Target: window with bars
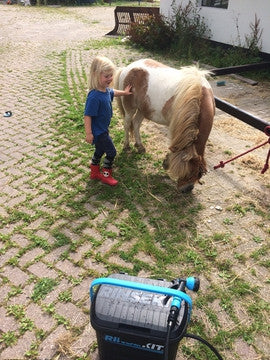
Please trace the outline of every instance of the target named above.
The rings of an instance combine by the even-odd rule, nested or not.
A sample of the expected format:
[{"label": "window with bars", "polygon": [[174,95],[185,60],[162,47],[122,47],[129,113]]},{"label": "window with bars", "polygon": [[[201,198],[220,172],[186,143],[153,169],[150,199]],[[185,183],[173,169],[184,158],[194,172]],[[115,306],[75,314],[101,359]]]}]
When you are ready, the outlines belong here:
[{"label": "window with bars", "polygon": [[229,0],[202,0],[201,6],[212,7],[220,8],[224,8],[226,9],[228,8],[228,4]]}]

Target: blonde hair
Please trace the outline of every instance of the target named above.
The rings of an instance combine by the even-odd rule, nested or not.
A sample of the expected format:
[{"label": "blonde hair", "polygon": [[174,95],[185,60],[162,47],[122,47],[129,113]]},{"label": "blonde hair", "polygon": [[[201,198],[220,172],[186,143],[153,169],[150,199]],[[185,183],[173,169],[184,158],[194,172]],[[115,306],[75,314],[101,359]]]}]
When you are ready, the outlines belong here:
[{"label": "blonde hair", "polygon": [[96,56],[92,62],[90,69],[88,87],[89,91],[93,89],[97,89],[99,85],[99,80],[101,72],[102,73],[107,73],[111,72],[114,73],[115,71],[115,66],[111,60],[106,57],[102,56]]}]

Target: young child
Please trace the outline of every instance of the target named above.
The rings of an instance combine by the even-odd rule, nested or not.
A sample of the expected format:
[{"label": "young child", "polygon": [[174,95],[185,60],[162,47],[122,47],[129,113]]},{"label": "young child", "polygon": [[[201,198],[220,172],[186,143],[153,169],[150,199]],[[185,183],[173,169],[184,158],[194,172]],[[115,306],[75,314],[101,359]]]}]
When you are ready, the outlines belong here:
[{"label": "young child", "polygon": [[[89,85],[89,92],[86,101],[84,115],[84,122],[87,142],[95,145],[95,149],[90,166],[90,178],[100,180],[104,183],[113,186],[117,185],[118,181],[112,177],[112,168],[114,159],[116,155],[116,150],[108,130],[113,112],[112,111],[112,103],[114,96],[124,96],[132,94],[130,84],[123,91],[109,88],[109,86],[113,80],[113,76],[115,71],[115,67],[111,60],[102,56],[96,56],[93,61],[90,68]],[[105,153],[103,168],[100,173],[100,160]]]}]

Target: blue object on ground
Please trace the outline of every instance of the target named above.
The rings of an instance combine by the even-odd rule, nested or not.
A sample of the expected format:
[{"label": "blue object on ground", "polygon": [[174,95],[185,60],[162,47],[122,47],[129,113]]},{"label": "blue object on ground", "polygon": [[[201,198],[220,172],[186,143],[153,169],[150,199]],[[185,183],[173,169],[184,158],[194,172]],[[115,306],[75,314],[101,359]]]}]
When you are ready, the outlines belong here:
[{"label": "blue object on ground", "polygon": [[6,111],[3,116],[6,117],[11,117],[12,116],[12,112],[10,111]]},{"label": "blue object on ground", "polygon": [[217,81],[216,85],[219,86],[225,86],[226,84],[227,83],[223,80],[219,81]]}]

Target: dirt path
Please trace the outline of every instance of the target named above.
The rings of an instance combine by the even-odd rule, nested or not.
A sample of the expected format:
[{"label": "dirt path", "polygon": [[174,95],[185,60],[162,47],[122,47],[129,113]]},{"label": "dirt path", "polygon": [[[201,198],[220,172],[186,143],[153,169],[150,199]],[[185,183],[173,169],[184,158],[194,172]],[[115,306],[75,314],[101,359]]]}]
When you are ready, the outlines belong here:
[{"label": "dirt path", "polygon": [[[71,286],[65,278],[38,304],[33,301],[34,278],[56,279],[60,270],[68,276],[82,276],[81,269],[74,266],[73,262],[79,261],[83,269],[94,269],[101,274],[104,270],[103,265],[82,256],[90,249],[83,245],[69,258],[60,258],[68,248],[65,244],[48,253],[44,244],[53,244],[52,232],[58,225],[62,225],[64,234],[75,239],[79,238],[74,229],[86,220],[82,218],[73,224],[60,224],[57,217],[58,211],[68,211],[64,205],[60,210],[57,199],[53,196],[58,186],[48,168],[48,161],[62,151],[50,140],[55,131],[51,125],[56,113],[65,110],[65,102],[59,95],[62,86],[61,75],[63,68],[59,54],[67,52],[67,74],[71,68],[80,75],[87,68],[91,56],[101,53],[110,57],[119,65],[143,56],[139,53],[110,48],[105,50],[93,49],[85,51],[85,43],[89,38],[99,39],[114,27],[113,7],[38,8],[0,5],[0,194],[1,243],[0,250],[0,335],[5,341],[0,342],[0,359],[59,359],[59,352],[62,359],[83,359],[96,340],[94,331],[89,324],[89,299],[88,295],[89,277]],[[218,110],[207,148],[209,172],[203,179],[204,184],[196,186],[192,195],[203,207],[198,220],[198,233],[207,236],[215,233],[231,234],[230,246],[221,240],[218,244],[218,261],[231,260],[235,273],[243,275],[248,283],[255,284],[263,302],[270,302],[268,257],[269,245],[269,225],[261,214],[269,212],[269,188],[270,170],[262,176],[260,172],[265,163],[268,147],[261,148],[227,166],[223,169],[213,170],[214,165],[265,141],[266,135],[234,119]],[[226,80],[226,87],[216,87],[216,78],[211,82],[216,95],[225,99],[270,122],[269,84],[252,87],[229,77],[221,77]],[[269,359],[270,350],[268,338],[258,335],[253,341],[254,346],[239,338],[225,355],[227,360],[242,360]],[[167,149],[159,146],[167,130],[147,122],[143,126],[143,130],[152,136],[147,145],[147,151],[159,149],[158,157],[162,157]],[[233,327],[222,308],[216,302],[213,310],[224,328]],[[232,304],[239,314],[240,320],[249,325],[248,313],[232,299]],[[55,222],[48,231],[43,225],[46,221],[46,211],[55,214]],[[100,237],[94,224],[83,229],[85,235]],[[212,273],[211,284],[219,283],[226,288],[226,280]],[[80,334],[75,342],[69,331],[70,327]],[[21,305],[25,310],[24,316],[14,316]],[[14,114],[9,119],[1,115],[9,109]],[[67,302],[57,300],[60,293],[68,298]],[[246,262],[236,261],[236,255],[247,258]],[[257,261],[252,254],[264,250]],[[104,251],[112,245],[109,240],[104,246]],[[98,220],[106,215],[104,211],[97,216]],[[25,323],[22,331],[23,318],[32,320]],[[41,244],[31,248],[31,241]],[[269,314],[262,310],[269,324]],[[89,205],[89,212],[98,211]],[[47,194],[51,194],[50,204],[47,201]],[[63,319],[68,319],[69,324],[67,328]],[[57,316],[51,316],[50,310],[55,312]],[[184,359],[180,353],[176,360]],[[204,316],[198,311],[195,316]],[[17,342],[11,341],[15,335]],[[73,176],[79,179],[79,173]],[[55,309],[49,307],[52,302]]]}]

